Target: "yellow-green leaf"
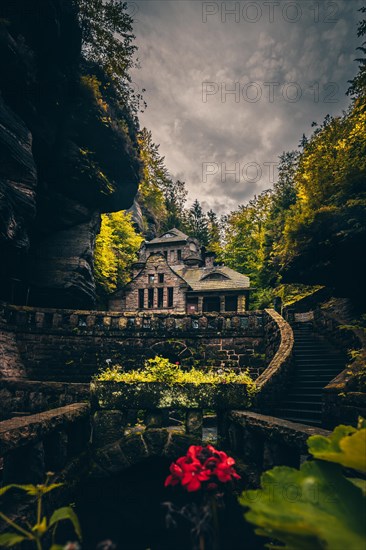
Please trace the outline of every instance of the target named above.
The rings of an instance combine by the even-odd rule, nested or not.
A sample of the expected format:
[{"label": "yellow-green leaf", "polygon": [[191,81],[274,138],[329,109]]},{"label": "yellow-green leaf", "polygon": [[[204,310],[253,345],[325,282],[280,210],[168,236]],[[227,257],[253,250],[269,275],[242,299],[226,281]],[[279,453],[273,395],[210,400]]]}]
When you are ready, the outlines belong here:
[{"label": "yellow-green leaf", "polygon": [[340,464],[343,466],[361,471],[366,473],[366,428],[357,429],[351,426],[340,425],[336,427],[332,434],[328,437],[317,435],[311,436],[308,440],[309,451],[315,458]]},{"label": "yellow-green leaf", "polygon": [[0,547],[3,548],[8,548],[20,543],[26,539],[25,537],[16,533],[2,533],[4,534],[0,534]]},{"label": "yellow-green leaf", "polygon": [[73,525],[75,531],[79,539],[83,538],[82,537],[81,530],[78,518],[74,510],[70,507],[64,507],[55,511],[52,515],[49,524],[50,527],[55,524],[61,521],[65,520],[69,520]]}]

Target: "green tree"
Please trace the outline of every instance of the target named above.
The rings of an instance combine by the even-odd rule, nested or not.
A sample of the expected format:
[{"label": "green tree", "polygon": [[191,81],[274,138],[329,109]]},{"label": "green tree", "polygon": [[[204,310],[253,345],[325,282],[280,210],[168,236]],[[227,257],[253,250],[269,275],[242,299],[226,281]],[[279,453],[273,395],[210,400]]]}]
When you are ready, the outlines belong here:
[{"label": "green tree", "polygon": [[143,239],[136,231],[131,218],[131,214],[123,211],[102,215],[101,228],[96,240],[95,255],[95,277],[100,297],[108,295],[129,282],[131,275],[131,269],[132,263],[136,261],[138,251]]},{"label": "green tree", "polygon": [[130,69],[139,65],[135,59],[137,47],[134,43],[135,37],[133,33],[133,20],[127,11],[128,3],[121,0],[74,0],[78,8],[83,47],[82,51],[84,59],[89,63],[101,67],[112,81],[122,101],[126,104],[136,113],[143,104],[142,93],[136,92],[131,85]]},{"label": "green tree", "polygon": [[[348,95],[357,100],[360,97],[365,96],[366,92],[366,61],[365,57],[355,59],[359,62],[359,69],[358,73],[355,78],[350,81],[350,86],[347,92]],[[362,19],[358,26],[357,36],[361,37],[365,36],[366,32],[366,20]],[[356,49],[360,51],[365,55],[366,53],[366,41],[364,41],[361,46]],[[364,6],[359,9],[362,14],[366,13],[366,7]]]},{"label": "green tree", "polygon": [[190,236],[197,238],[201,245],[207,247],[209,243],[209,236],[208,221],[207,217],[204,213],[200,202],[196,199],[193,203],[191,207],[188,211],[187,218],[187,229]]},{"label": "green tree", "polygon": [[[167,212],[163,190],[172,181],[164,162],[164,157],[160,156],[159,147],[153,141],[151,132],[144,128],[139,134],[138,141],[140,149],[140,157],[143,164],[143,174],[139,189],[138,200],[143,210],[145,218],[151,218],[155,226],[155,233],[159,233],[167,216]],[[147,224],[151,220],[147,219]]]},{"label": "green tree", "polygon": [[222,256],[223,251],[222,247],[221,238],[221,230],[222,230],[220,221],[216,213],[212,209],[207,212],[208,224],[208,247],[207,245],[208,250],[215,253],[218,261],[220,261]]},{"label": "green tree", "polygon": [[185,206],[188,193],[185,186],[185,182],[178,180],[174,181],[171,179],[163,182],[162,189],[164,196],[167,215],[165,220],[163,229],[166,230],[170,229],[174,227],[181,230],[185,230],[187,222],[186,219],[186,213]]}]

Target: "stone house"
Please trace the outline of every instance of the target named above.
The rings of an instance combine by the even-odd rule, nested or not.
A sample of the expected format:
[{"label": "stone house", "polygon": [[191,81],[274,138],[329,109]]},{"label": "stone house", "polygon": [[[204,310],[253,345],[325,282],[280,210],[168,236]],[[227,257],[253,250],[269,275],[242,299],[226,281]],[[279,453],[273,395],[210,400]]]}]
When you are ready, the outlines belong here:
[{"label": "stone house", "polygon": [[223,265],[216,265],[214,261],[215,255],[201,247],[197,239],[193,238],[174,228],[157,238],[143,243],[139,252],[139,259],[133,266],[133,278],[125,287],[115,292],[110,298],[109,309],[115,311],[125,311],[129,312],[148,311],[159,313],[188,313],[219,312],[242,312],[248,309],[249,301],[250,283],[249,278]]}]

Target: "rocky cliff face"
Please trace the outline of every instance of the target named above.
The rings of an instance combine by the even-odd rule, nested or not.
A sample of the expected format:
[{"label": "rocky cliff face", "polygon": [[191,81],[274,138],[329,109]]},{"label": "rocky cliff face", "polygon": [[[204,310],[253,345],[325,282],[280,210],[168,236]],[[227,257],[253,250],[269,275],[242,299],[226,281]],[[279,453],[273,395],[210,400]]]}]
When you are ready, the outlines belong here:
[{"label": "rocky cliff face", "polygon": [[93,256],[95,237],[98,231],[101,212],[116,211],[130,207],[137,192],[140,167],[137,154],[136,123],[126,107],[120,105],[101,68],[88,66],[81,58],[81,37],[74,0],[4,0],[0,9],[0,258],[0,278],[1,298],[11,301],[55,307],[93,307],[95,300],[95,288],[93,274]]}]

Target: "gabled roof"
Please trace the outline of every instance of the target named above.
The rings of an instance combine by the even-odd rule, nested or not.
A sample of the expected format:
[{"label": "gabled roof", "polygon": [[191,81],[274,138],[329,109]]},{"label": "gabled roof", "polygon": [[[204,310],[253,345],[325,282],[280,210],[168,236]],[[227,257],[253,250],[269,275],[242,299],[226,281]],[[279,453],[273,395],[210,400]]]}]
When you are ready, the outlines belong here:
[{"label": "gabled roof", "polygon": [[164,233],[164,234],[145,243],[146,246],[167,243],[182,242],[186,242],[190,237],[179,230],[174,228]]},{"label": "gabled roof", "polygon": [[[250,286],[250,281],[248,277],[237,272],[226,266],[217,266],[208,268],[186,267],[173,267],[172,269],[183,279],[187,282],[193,291],[230,290],[239,290],[248,289]],[[216,274],[222,275],[222,279],[210,279],[210,275],[218,275]]]}]

